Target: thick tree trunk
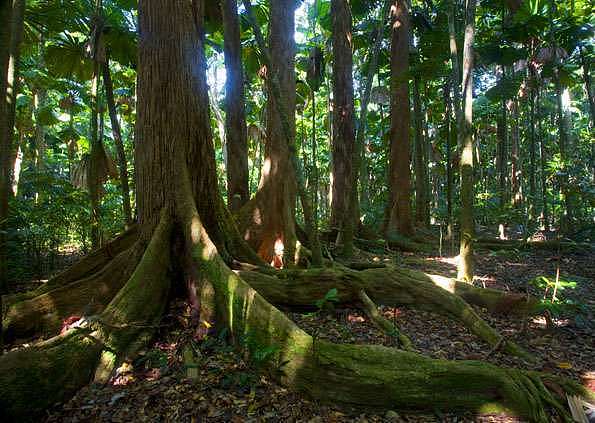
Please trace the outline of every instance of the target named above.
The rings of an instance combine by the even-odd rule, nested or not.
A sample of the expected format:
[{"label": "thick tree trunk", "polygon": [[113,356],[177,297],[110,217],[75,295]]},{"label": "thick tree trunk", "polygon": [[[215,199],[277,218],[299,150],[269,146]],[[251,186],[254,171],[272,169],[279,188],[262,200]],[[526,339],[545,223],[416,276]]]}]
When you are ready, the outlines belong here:
[{"label": "thick tree trunk", "polygon": [[458,269],[458,278],[469,282],[473,281],[473,240],[475,231],[473,214],[474,192],[474,138],[472,122],[473,98],[473,64],[475,25],[475,16],[476,0],[468,0],[466,4],[466,22],[463,55],[463,79],[464,123],[464,131],[463,146],[460,163],[461,193],[460,228],[460,247]]},{"label": "thick tree trunk", "polygon": [[331,13],[333,26],[332,39],[333,60],[332,64],[333,78],[333,116],[331,178],[332,191],[331,204],[331,227],[339,230],[338,243],[342,244],[345,237],[343,232],[349,225],[354,226],[350,219],[356,219],[356,217],[349,214],[353,184],[357,182],[354,178],[355,131],[355,118],[353,76],[352,15],[348,0],[331,0]]},{"label": "thick tree trunk", "polygon": [[[285,262],[289,264],[294,261],[296,237],[294,212],[296,197],[296,184],[297,158],[295,158],[295,102],[296,90],[295,67],[295,44],[294,35],[296,2],[292,0],[281,0],[270,3],[269,44],[266,54],[270,60],[267,66],[267,123],[264,165],[258,192],[253,199],[242,208],[238,217],[240,226],[244,232],[244,239],[257,250],[259,256],[267,262],[272,262],[274,257],[283,257]],[[311,213],[306,192],[302,189],[300,195],[305,214]]]},{"label": "thick tree trunk", "polygon": [[128,166],[122,138],[120,125],[117,114],[113,91],[113,84],[109,64],[109,60],[106,56],[106,61],[102,64],[102,68],[106,101],[108,108],[114,141],[118,158],[119,178],[121,183],[122,197],[122,203],[126,227],[130,227],[133,223],[129,184],[128,170]]},{"label": "thick tree trunk", "polygon": [[[16,99],[19,84],[18,71],[18,66],[20,55],[20,49],[23,27],[25,0],[5,0],[0,7],[0,65],[0,311],[2,307],[1,296],[6,293],[8,282],[8,269],[6,251],[6,238],[7,220],[9,216],[9,199],[11,191],[13,146]],[[0,350],[3,345],[2,334],[2,325],[0,322]]]},{"label": "thick tree trunk", "polygon": [[245,115],[244,74],[241,59],[241,51],[240,28],[237,10],[237,0],[222,0],[221,5],[224,30],[224,50],[225,66],[227,75],[225,101],[226,115],[225,119],[226,133],[227,165],[227,189],[228,207],[232,210],[239,210],[250,198],[248,179],[248,156],[247,129]]},{"label": "thick tree trunk", "polygon": [[388,222],[386,232],[388,237],[398,234],[409,236],[413,233],[410,200],[411,191],[410,146],[410,108],[408,83],[410,27],[408,6],[404,0],[396,0],[393,5],[392,12],[391,69],[391,124],[390,147],[389,194]]}]

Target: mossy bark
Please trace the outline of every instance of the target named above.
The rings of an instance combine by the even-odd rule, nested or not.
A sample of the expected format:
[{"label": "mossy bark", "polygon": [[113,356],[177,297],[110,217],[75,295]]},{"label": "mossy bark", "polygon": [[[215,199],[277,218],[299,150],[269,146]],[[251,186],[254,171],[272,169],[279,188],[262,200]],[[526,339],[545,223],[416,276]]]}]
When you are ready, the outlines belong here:
[{"label": "mossy bark", "polygon": [[34,346],[0,355],[0,418],[4,421],[37,421],[45,409],[58,402],[65,401],[93,378],[98,367],[107,376],[116,363],[131,356],[148,340],[162,316],[170,286],[168,275],[171,227],[171,219],[166,216],[158,226],[139,264],[126,284],[118,293],[101,314],[87,317],[88,325],[81,329],[72,329],[66,333]]},{"label": "mossy bark", "polygon": [[[352,304],[359,302],[357,291],[364,289],[371,299],[378,304],[392,306],[407,305],[439,313],[461,322],[474,334],[492,346],[502,343],[502,336],[485,322],[466,301],[455,293],[465,283],[446,278],[405,269],[391,268],[354,271],[343,267],[307,270],[291,270],[280,272],[278,277],[267,276],[254,272],[240,272],[241,277],[270,302],[279,306],[308,308],[312,306],[316,300],[322,298],[332,287],[337,289],[339,303]],[[469,286],[464,292],[465,297],[495,308],[499,305],[503,306],[508,301],[513,308],[513,304],[523,304],[523,299],[515,297],[507,298],[503,296],[498,300],[497,291],[488,291],[486,296],[481,294],[481,289]],[[503,348],[506,352],[530,359],[529,355],[514,343],[509,341],[504,341]]]},{"label": "mossy bark", "polygon": [[[535,421],[550,421],[544,409],[553,406],[566,417],[564,409],[545,387],[544,383],[554,383],[568,392],[582,392],[578,385],[546,375],[512,369],[505,369],[477,361],[456,361],[435,360],[413,353],[380,346],[352,345],[339,345],[315,339],[296,326],[286,315],[277,309],[238,275],[227,268],[206,235],[194,242],[193,257],[201,271],[214,287],[218,314],[236,341],[259,348],[275,348],[275,357],[269,362],[273,376],[288,386],[307,392],[315,398],[327,402],[361,408],[419,410],[449,410],[458,409],[485,412],[506,410]],[[262,275],[251,273],[250,284],[264,286],[273,282]],[[318,282],[329,271],[316,270]],[[258,277],[262,278],[262,284],[255,284]],[[198,222],[197,215],[192,221]]]},{"label": "mossy bark", "polygon": [[70,317],[80,317],[100,313],[127,281],[136,263],[131,250],[127,250],[120,253],[109,263],[105,267],[89,277],[60,286],[29,299],[17,302],[8,307],[3,319],[4,337],[8,343],[18,338],[22,338],[39,334],[43,336],[54,335],[59,331],[64,320]]}]

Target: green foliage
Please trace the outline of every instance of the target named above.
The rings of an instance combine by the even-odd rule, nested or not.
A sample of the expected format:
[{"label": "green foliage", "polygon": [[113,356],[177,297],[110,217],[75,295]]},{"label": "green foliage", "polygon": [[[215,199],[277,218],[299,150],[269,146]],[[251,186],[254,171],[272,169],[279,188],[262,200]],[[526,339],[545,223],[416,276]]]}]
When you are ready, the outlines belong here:
[{"label": "green foliage", "polygon": [[327,292],[323,298],[316,300],[315,305],[319,311],[326,311],[334,308],[334,304],[338,302],[339,298],[338,297],[338,291],[336,288],[332,288]]}]

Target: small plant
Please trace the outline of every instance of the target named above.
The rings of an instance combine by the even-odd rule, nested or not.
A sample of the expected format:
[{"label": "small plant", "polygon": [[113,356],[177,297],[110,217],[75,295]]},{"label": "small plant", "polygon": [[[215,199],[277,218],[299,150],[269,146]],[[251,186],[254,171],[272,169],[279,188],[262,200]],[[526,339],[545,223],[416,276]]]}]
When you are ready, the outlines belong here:
[{"label": "small plant", "polygon": [[336,288],[332,288],[326,293],[324,297],[314,302],[316,307],[317,307],[319,312],[327,312],[332,313],[334,310],[334,306],[339,300],[338,295],[338,291]]},{"label": "small plant", "polygon": [[280,350],[280,347],[276,345],[269,345],[262,343],[254,334],[250,333],[245,336],[242,342],[248,353],[249,360],[253,367],[259,370],[265,367],[273,361],[274,361],[277,354]]}]

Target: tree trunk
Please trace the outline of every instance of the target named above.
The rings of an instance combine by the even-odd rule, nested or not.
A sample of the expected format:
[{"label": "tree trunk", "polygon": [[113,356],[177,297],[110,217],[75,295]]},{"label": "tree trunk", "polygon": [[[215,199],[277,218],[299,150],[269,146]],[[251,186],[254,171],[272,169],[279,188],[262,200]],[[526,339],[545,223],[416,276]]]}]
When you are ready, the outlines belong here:
[{"label": "tree trunk", "polygon": [[415,162],[415,188],[416,210],[416,225],[420,227],[427,227],[429,217],[427,183],[427,169],[426,140],[424,136],[423,126],[422,122],[424,118],[422,109],[420,91],[420,78],[416,75],[413,79],[414,126],[415,128],[415,146],[414,150]]},{"label": "tree trunk", "polygon": [[[296,89],[295,66],[295,44],[294,35],[296,2],[292,0],[281,0],[270,3],[269,44],[265,54],[267,61],[267,122],[264,164],[258,191],[254,198],[242,208],[239,214],[239,223],[244,233],[244,237],[257,251],[260,257],[267,262],[272,262],[275,257],[280,258],[288,265],[294,261],[296,240],[295,226],[296,177],[302,177],[295,155],[295,103]],[[300,187],[300,195],[305,215],[311,212],[308,196],[301,182]]]},{"label": "tree trunk", "polygon": [[536,209],[535,205],[537,201],[536,168],[536,144],[535,129],[536,121],[535,114],[536,88],[537,80],[534,72],[530,69],[529,108],[529,152],[530,156],[529,167],[529,189],[530,193],[529,206],[529,217],[532,224],[534,224],[535,220]]},{"label": "tree trunk", "polygon": [[[591,82],[590,67],[590,62],[585,52],[585,47],[581,45],[580,50],[581,63],[583,68],[583,77],[585,88],[586,93],[589,103],[590,120],[590,124],[591,130],[595,129],[595,97],[592,86]],[[591,164],[592,180],[595,184],[595,143],[591,142]]]},{"label": "tree trunk", "polygon": [[93,248],[98,248],[102,243],[100,216],[102,185],[100,171],[104,151],[98,134],[99,128],[98,124],[99,116],[99,97],[98,99],[100,80],[100,65],[98,61],[94,61],[93,76],[91,85],[90,102],[91,111],[89,129],[90,143],[89,164],[87,170],[87,181],[89,190],[91,210],[91,238]]},{"label": "tree trunk", "polygon": [[112,130],[115,145],[118,159],[118,164],[122,195],[122,203],[126,227],[130,227],[133,223],[129,185],[128,166],[122,138],[121,131],[114,99],[113,87],[108,57],[102,65],[104,84],[106,99]]},{"label": "tree trunk", "polygon": [[[9,200],[11,189],[11,183],[13,148],[16,97],[18,93],[18,66],[20,55],[20,49],[23,27],[25,0],[15,0],[11,1],[5,0],[0,7],[0,45],[2,52],[0,52],[0,310],[2,310],[2,303],[1,296],[6,293],[8,285],[8,268],[6,252],[6,240],[7,220],[9,216]],[[3,347],[2,326],[0,322],[0,351]]]},{"label": "tree trunk", "polygon": [[537,112],[537,131],[539,139],[540,159],[540,171],[541,193],[541,219],[544,230],[549,231],[549,212],[547,198],[547,177],[546,173],[547,163],[545,140],[546,136],[542,127],[542,120],[544,117],[540,101],[540,89],[538,88],[536,96]]},{"label": "tree trunk", "polygon": [[459,60],[459,56],[456,37],[456,18],[457,2],[454,0],[450,0],[448,10],[449,43],[450,51],[451,74],[453,97],[453,107],[456,125],[456,151],[459,156],[462,145],[463,127],[463,115],[461,105],[461,69]]},{"label": "tree trunk", "polygon": [[397,0],[393,3],[392,14],[391,71],[391,118],[389,188],[390,192],[389,196],[388,223],[386,231],[388,237],[398,233],[405,236],[409,236],[413,234],[410,199],[411,192],[410,145],[410,109],[408,84],[410,28],[409,13],[406,2],[402,0]]},{"label": "tree trunk", "polygon": [[464,126],[463,148],[460,161],[461,195],[460,228],[460,248],[458,268],[458,279],[473,282],[473,252],[474,224],[473,210],[474,194],[474,139],[472,118],[473,98],[473,64],[475,25],[475,12],[476,4],[475,0],[468,0],[466,4],[466,22],[463,55],[463,78]]},{"label": "tree trunk", "polygon": [[341,246],[345,241],[349,242],[344,231],[355,224],[350,221],[358,218],[349,213],[353,185],[357,183],[355,179],[354,158],[356,146],[355,141],[355,118],[353,76],[352,18],[350,6],[348,0],[331,0],[331,13],[333,25],[332,36],[332,44],[333,60],[332,64],[333,82],[333,115],[331,175],[332,193],[330,226],[339,230],[337,241]]},{"label": "tree trunk", "polygon": [[510,108],[512,121],[511,128],[511,185],[512,205],[515,209],[520,206],[522,200],[521,183],[521,172],[520,168],[521,166],[519,138],[519,128],[521,124],[520,119],[518,102],[515,98],[510,101]]},{"label": "tree trunk", "polygon": [[231,210],[239,210],[250,198],[250,194],[248,182],[248,155],[247,132],[245,113],[244,76],[241,59],[241,45],[239,20],[237,12],[237,0],[222,0],[221,5],[224,30],[224,51],[225,65],[227,77],[226,81],[225,102],[226,113],[225,117],[227,160],[227,191],[228,205]]},{"label": "tree trunk", "polygon": [[[452,80],[447,80],[444,85],[445,120],[446,157],[446,162],[445,164],[446,170],[445,174],[446,178],[447,223],[447,231],[446,240],[450,241],[452,247],[452,242],[454,238],[453,227],[453,187],[452,142],[453,134],[457,134],[453,128],[452,121],[453,123],[452,103],[450,99],[450,95],[452,84]],[[453,254],[451,250],[449,254]]]}]

